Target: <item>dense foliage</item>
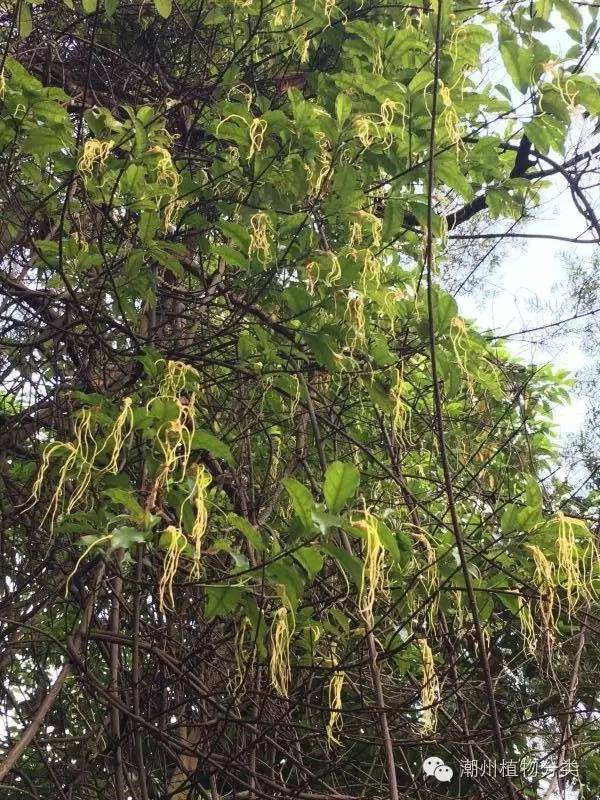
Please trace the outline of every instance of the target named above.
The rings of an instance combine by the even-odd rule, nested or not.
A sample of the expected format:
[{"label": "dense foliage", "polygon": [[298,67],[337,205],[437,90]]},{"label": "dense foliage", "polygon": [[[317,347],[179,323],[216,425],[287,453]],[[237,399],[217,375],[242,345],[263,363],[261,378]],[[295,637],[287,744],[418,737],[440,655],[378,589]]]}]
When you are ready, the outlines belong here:
[{"label": "dense foliage", "polygon": [[[569,395],[566,374],[517,361],[503,342],[475,328],[438,280],[452,236],[481,216],[514,224],[532,215],[548,179],[565,179],[593,237],[600,229],[581,178],[595,164],[597,145],[570,136],[600,115],[598,84],[587,68],[600,31],[596,11],[565,0],[474,4],[461,0],[403,4],[332,0],[173,2],[18,0],[3,15],[0,126],[2,185],[1,249],[2,497],[3,756],[0,766],[4,798],[291,798],[329,800],[380,797],[537,797],[545,770],[559,788],[575,782],[582,798],[597,797],[600,770],[597,686],[579,675],[581,663],[595,663],[586,632],[593,627],[598,571],[595,532],[586,522],[588,511],[546,480],[555,456],[552,409]],[[440,756],[455,772],[449,783],[423,773],[422,761]],[[459,774],[463,759],[499,764],[484,775]],[[510,772],[499,765],[530,758],[541,768]],[[578,779],[564,766],[577,761]],[[560,58],[552,46],[561,30]]]}]

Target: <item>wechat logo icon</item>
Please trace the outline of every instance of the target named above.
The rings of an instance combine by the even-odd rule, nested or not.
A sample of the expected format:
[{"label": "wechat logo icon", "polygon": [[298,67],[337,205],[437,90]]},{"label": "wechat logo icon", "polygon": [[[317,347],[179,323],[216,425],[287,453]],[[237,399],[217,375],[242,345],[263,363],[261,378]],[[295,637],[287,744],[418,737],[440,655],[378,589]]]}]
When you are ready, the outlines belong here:
[{"label": "wechat logo icon", "polygon": [[448,766],[438,757],[428,757],[423,763],[423,772],[428,777],[433,777],[440,782],[451,782],[453,775],[453,770]]}]

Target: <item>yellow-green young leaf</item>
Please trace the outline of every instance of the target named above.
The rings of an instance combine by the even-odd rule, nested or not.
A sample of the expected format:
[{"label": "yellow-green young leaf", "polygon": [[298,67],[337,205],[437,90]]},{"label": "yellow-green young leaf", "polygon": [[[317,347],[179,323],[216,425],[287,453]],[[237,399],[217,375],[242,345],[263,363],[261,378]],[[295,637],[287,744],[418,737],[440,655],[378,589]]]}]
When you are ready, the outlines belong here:
[{"label": "yellow-green young leaf", "polygon": [[22,2],[21,3],[19,10],[17,22],[19,35],[22,39],[28,37],[32,31],[32,18],[31,9],[28,3]]},{"label": "yellow-green young leaf", "polygon": [[166,19],[170,16],[172,9],[172,0],[154,0],[154,4],[157,11],[162,17]]},{"label": "yellow-green young leaf", "polygon": [[360,478],[357,468],[352,464],[336,461],[329,466],[326,472],[324,486],[324,494],[328,509],[334,514],[339,512],[345,505],[348,500],[355,494],[359,484]]},{"label": "yellow-green young leaf", "polygon": [[84,13],[89,14],[96,12],[98,5],[98,0],[82,0],[82,5]]}]

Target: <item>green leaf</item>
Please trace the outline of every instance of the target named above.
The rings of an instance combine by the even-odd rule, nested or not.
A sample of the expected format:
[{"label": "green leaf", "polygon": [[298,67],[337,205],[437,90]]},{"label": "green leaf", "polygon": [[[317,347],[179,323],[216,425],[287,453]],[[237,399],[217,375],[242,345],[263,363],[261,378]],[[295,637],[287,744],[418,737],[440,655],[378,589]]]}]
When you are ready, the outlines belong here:
[{"label": "green leaf", "polygon": [[409,92],[414,95],[421,95],[424,90],[428,88],[431,90],[434,81],[434,77],[431,71],[427,69],[419,69],[408,85]]},{"label": "green leaf", "polygon": [[[458,307],[455,299],[448,293],[437,287],[433,287],[432,297],[434,329],[437,334],[442,334],[447,333],[450,327],[452,320],[458,316]],[[425,321],[423,328],[423,334],[428,335],[428,326]],[[425,308],[425,316],[427,316],[427,312]]]},{"label": "green leaf", "polygon": [[240,224],[229,220],[221,220],[218,227],[225,236],[231,239],[240,247],[243,252],[247,252],[250,242],[250,235],[248,232],[247,228]]},{"label": "green leaf", "polygon": [[335,558],[343,572],[347,576],[351,578],[356,587],[360,587],[362,580],[362,575],[363,565],[362,561],[342,548],[332,544],[326,543],[320,545],[321,551],[326,552]]},{"label": "green leaf", "polygon": [[388,242],[398,235],[402,229],[404,214],[405,204],[399,200],[391,198],[386,200],[384,214],[382,233],[382,239],[386,242]]},{"label": "green leaf", "polygon": [[559,150],[562,149],[567,130],[567,125],[550,115],[546,114],[532,119],[524,125],[524,130],[526,134],[535,147],[540,153],[547,154],[553,149]]},{"label": "green leaf", "polygon": [[286,557],[269,563],[265,569],[266,578],[270,585],[279,590],[282,586],[285,591],[285,596],[290,606],[295,609],[302,594],[305,583],[305,574],[303,569],[300,569],[298,563],[291,557]]},{"label": "green leaf", "polygon": [[567,0],[554,0],[554,4],[568,27],[573,30],[580,31],[583,24],[583,18],[580,12],[572,3]]},{"label": "green leaf", "polygon": [[172,9],[172,0],[154,0],[154,4],[156,9],[160,16],[166,19],[170,16]]},{"label": "green leaf", "polygon": [[26,38],[31,34],[33,25],[31,9],[29,4],[23,0],[21,0],[17,21],[18,32],[21,38]]},{"label": "green leaf", "polygon": [[199,449],[206,450],[216,457],[222,459],[232,467],[235,463],[232,452],[227,444],[214,435],[210,431],[203,429],[197,429],[194,434],[192,440],[192,449],[196,450]]},{"label": "green leaf", "polygon": [[111,534],[110,547],[111,550],[121,549],[128,550],[132,548],[136,544],[143,543],[145,540],[145,535],[144,531],[131,527],[124,526],[113,530]]},{"label": "green leaf", "polygon": [[311,580],[315,577],[322,568],[324,561],[322,553],[315,547],[301,547],[293,553],[294,558],[303,566]]},{"label": "green leaf", "polygon": [[230,570],[230,574],[234,575],[241,572],[246,572],[249,568],[249,563],[248,559],[245,554],[241,553],[231,550],[229,555],[232,557],[234,564],[233,568]]},{"label": "green leaf", "polygon": [[553,0],[535,0],[535,12],[537,16],[544,21],[548,20],[552,11],[553,4]]},{"label": "green leaf", "polygon": [[161,425],[176,420],[179,415],[179,407],[174,400],[158,397],[153,402],[151,408],[152,417]]},{"label": "green leaf", "polygon": [[[492,594],[486,591],[476,591],[475,595],[480,621],[483,623],[489,619],[494,609],[493,596]],[[485,585],[479,582],[483,589]]]},{"label": "green leaf", "polygon": [[321,533],[326,534],[330,528],[337,528],[342,527],[343,521],[341,517],[330,514],[320,509],[316,509],[312,513],[313,522],[319,527]]},{"label": "green leaf", "polygon": [[504,64],[511,79],[521,93],[525,93],[530,85],[533,66],[533,52],[528,48],[520,46],[517,42],[511,39],[500,43],[500,51]]},{"label": "green leaf", "polygon": [[153,211],[142,211],[140,215],[139,232],[141,242],[146,245],[151,243],[155,234],[159,228],[161,223],[159,215]]},{"label": "green leaf", "polygon": [[327,506],[331,513],[336,514],[345,506],[347,501],[355,494],[360,482],[360,476],[357,468],[352,464],[337,461],[330,464],[326,472],[324,484],[324,494]]},{"label": "green leaf", "polygon": [[22,143],[22,151],[33,155],[46,156],[53,153],[58,153],[64,146],[64,141],[53,129],[44,127],[36,127],[29,131]]},{"label": "green leaf", "polygon": [[217,25],[227,21],[227,17],[224,12],[220,9],[215,8],[210,10],[206,15],[203,20],[203,24],[209,26]]},{"label": "green leaf", "polygon": [[243,595],[243,591],[240,587],[230,586],[207,586],[205,590],[206,596],[205,616],[208,621],[217,616],[225,616],[234,610],[241,600]]},{"label": "green leaf", "polygon": [[369,383],[369,394],[374,404],[384,411],[389,413],[393,413],[394,406],[389,393],[388,388],[377,379],[372,379]]},{"label": "green leaf", "polygon": [[155,259],[159,264],[167,269],[177,277],[183,277],[184,273],[182,266],[179,260],[170,253],[167,248],[168,242],[153,242],[148,249],[148,255]]},{"label": "green leaf", "polygon": [[121,505],[133,516],[139,519],[143,519],[145,513],[143,508],[137,501],[131,491],[117,488],[109,488],[102,493],[114,502]]},{"label": "green leaf", "polygon": [[402,565],[408,562],[413,555],[413,546],[412,541],[409,536],[398,531],[392,531],[383,521],[378,521],[378,534],[386,550],[389,552],[393,559]]},{"label": "green leaf", "polygon": [[337,96],[335,105],[336,117],[340,125],[342,127],[352,111],[352,104],[348,95],[344,93],[341,93]]},{"label": "green leaf", "polygon": [[311,530],[313,526],[312,514],[315,504],[310,491],[302,484],[294,478],[288,476],[283,482],[285,488],[291,498],[294,510],[296,514],[302,522],[305,530]]},{"label": "green leaf", "polygon": [[260,534],[253,526],[253,525],[244,518],[230,511],[226,518],[229,523],[236,528],[243,534],[254,549],[260,552],[264,551],[265,547]]},{"label": "green leaf", "polygon": [[531,475],[526,476],[526,498],[527,506],[541,515],[543,504],[543,497],[540,485],[537,479]]},{"label": "green leaf", "polygon": [[82,4],[83,10],[85,14],[90,14],[95,13],[98,7],[98,0],[82,0]]},{"label": "green leaf", "polygon": [[374,335],[371,342],[370,349],[370,354],[378,366],[389,366],[396,363],[397,357],[390,351],[386,337],[377,335]]},{"label": "green leaf", "polygon": [[327,334],[319,334],[319,335],[304,333],[303,338],[313,353],[317,361],[331,372],[336,372],[340,369],[336,356],[336,352],[333,338]]},{"label": "green leaf", "polygon": [[510,611],[517,616],[520,607],[520,603],[518,594],[512,591],[508,591],[509,586],[504,590],[498,590],[496,595],[502,604]]},{"label": "green leaf", "polygon": [[472,187],[463,172],[458,163],[448,158],[436,160],[435,170],[440,179],[459,194],[466,200],[472,199],[474,192]]},{"label": "green leaf", "polygon": [[535,527],[540,517],[540,512],[537,507],[521,506],[514,504],[508,504],[503,513],[501,519],[501,530],[504,535],[508,534],[514,531],[529,531]]},{"label": "green leaf", "polygon": [[221,258],[227,263],[245,269],[248,267],[248,259],[239,251],[227,245],[217,245],[212,248],[212,252]]}]

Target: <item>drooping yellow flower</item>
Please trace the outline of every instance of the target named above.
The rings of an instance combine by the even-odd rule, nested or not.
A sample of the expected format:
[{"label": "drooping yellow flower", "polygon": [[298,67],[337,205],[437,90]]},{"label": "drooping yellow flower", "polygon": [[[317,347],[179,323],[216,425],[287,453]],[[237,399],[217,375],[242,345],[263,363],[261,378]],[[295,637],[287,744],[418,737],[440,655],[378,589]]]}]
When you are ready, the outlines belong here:
[{"label": "drooping yellow flower", "polygon": [[360,519],[353,520],[352,525],[366,533],[363,546],[363,562],[359,595],[359,611],[363,618],[369,625],[373,625],[373,610],[378,595],[385,591],[385,551],[379,533],[377,519],[365,508]]},{"label": "drooping yellow flower", "polygon": [[124,398],[121,410],[116,418],[109,436],[113,441],[113,449],[110,460],[105,469],[108,473],[117,474],[119,467],[119,459],[124,445],[131,435],[133,428],[133,422],[132,399],[129,397]]},{"label": "drooping yellow flower", "polygon": [[278,695],[284,697],[288,696],[289,685],[291,677],[290,656],[290,643],[294,628],[293,616],[290,610],[283,603],[275,613],[271,627],[270,644],[270,662],[269,667],[270,683]]},{"label": "drooping yellow flower", "polygon": [[85,183],[92,178],[94,169],[104,166],[114,145],[113,141],[103,141],[93,138],[85,141],[82,154],[77,163],[78,170],[84,179]]},{"label": "drooping yellow flower", "polygon": [[251,145],[248,158],[251,159],[255,153],[259,152],[262,148],[264,140],[264,136],[267,128],[267,121],[259,117],[252,120],[249,130]]},{"label": "drooping yellow flower", "polygon": [[435,668],[435,664],[432,651],[426,638],[420,638],[418,642],[421,654],[422,675],[421,684],[421,703],[422,707],[421,718],[421,730],[424,735],[428,735],[436,731],[437,723],[437,703],[439,699],[439,684]]},{"label": "drooping yellow flower", "polygon": [[168,539],[166,553],[163,562],[163,567],[161,577],[159,583],[159,608],[164,613],[169,610],[173,610],[175,606],[173,591],[173,582],[178,569],[181,556],[187,544],[187,540],[181,529],[171,525],[166,528],[164,534]]},{"label": "drooping yellow flower", "polygon": [[330,748],[335,744],[340,745],[341,743],[336,734],[343,728],[342,707],[342,695],[345,679],[345,674],[343,670],[335,669],[329,682],[328,691],[328,702],[330,714],[326,730],[327,741]]},{"label": "drooping yellow flower", "polygon": [[269,217],[263,212],[258,212],[251,217],[250,222],[250,243],[248,252],[251,257],[255,252],[259,261],[264,264],[268,261],[270,249],[270,240],[269,236],[270,222]]},{"label": "drooping yellow flower", "polygon": [[[591,601],[595,594],[593,584],[591,579],[593,567],[598,555],[592,536],[586,524],[581,520],[567,516],[559,511],[556,517],[559,528],[559,533],[556,542],[558,568],[556,577],[558,585],[564,590],[568,615],[572,616],[581,603]],[[576,531],[582,534],[582,553],[576,537]]]},{"label": "drooping yellow flower", "polygon": [[534,562],[535,569],[533,576],[533,581],[540,592],[539,605],[543,628],[546,633],[551,636],[556,626],[556,605],[557,601],[556,592],[555,572],[554,566],[539,547],[533,544],[526,544],[525,547],[531,552]]},{"label": "drooping yellow flower", "polygon": [[190,580],[198,580],[202,572],[201,553],[202,545],[202,541],[207,529],[208,519],[207,499],[206,492],[212,480],[210,473],[201,465],[195,468],[193,487],[192,490],[186,501],[192,501],[195,508],[195,516],[193,526],[190,535],[194,548],[194,554],[190,576]]}]

